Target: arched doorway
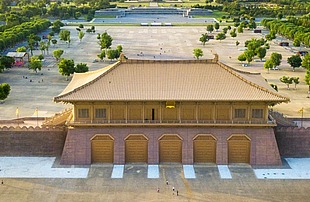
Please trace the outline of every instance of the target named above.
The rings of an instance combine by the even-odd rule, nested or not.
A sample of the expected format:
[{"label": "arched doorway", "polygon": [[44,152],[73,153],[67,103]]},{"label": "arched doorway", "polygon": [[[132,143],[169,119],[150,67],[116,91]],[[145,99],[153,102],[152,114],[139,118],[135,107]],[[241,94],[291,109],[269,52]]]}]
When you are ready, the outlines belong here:
[{"label": "arched doorway", "polygon": [[108,134],[97,134],[91,138],[91,159],[92,163],[113,163],[114,159],[114,140],[112,136]]},{"label": "arched doorway", "polygon": [[196,135],[193,141],[193,149],[194,163],[216,163],[216,145],[217,141],[215,137],[213,135],[209,134],[199,134],[197,135]]},{"label": "arched doorway", "polygon": [[147,163],[148,161],[148,140],[146,136],[142,134],[129,134],[125,139],[125,162],[128,163]]},{"label": "arched doorway", "polygon": [[228,163],[250,163],[250,156],[251,140],[247,135],[243,134],[232,134],[228,139]]},{"label": "arched doorway", "polygon": [[173,162],[182,163],[182,139],[179,135],[175,134],[163,134],[159,139],[159,161],[162,162]]}]

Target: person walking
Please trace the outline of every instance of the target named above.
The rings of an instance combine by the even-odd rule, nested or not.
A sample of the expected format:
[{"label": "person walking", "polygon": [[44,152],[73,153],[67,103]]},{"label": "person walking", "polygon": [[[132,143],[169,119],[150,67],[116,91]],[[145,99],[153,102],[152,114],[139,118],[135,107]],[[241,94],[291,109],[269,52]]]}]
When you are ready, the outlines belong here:
[{"label": "person walking", "polygon": [[179,193],[178,190],[176,192],[178,197]]}]

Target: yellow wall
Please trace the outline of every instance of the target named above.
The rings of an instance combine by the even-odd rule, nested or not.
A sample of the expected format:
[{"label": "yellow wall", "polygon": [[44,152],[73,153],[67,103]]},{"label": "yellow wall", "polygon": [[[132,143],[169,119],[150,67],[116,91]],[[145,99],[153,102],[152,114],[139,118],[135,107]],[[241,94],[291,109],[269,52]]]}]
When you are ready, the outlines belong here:
[{"label": "yellow wall", "polygon": [[[148,122],[157,121],[155,122],[166,121],[208,121],[206,122],[217,121],[267,121],[268,117],[268,105],[265,103],[227,103],[221,102],[216,103],[212,102],[175,102],[175,108],[170,109],[166,107],[166,102],[80,102],[78,103],[74,103],[74,121],[79,122],[85,121],[94,122],[92,121],[98,122],[103,121],[95,117],[95,110],[98,108],[104,108],[106,111],[106,117],[102,120],[109,121],[117,120],[122,121],[132,121],[136,120],[141,122],[143,121]],[[263,109],[263,118],[252,118],[252,113],[253,109]],[[89,118],[82,118],[78,116],[78,109],[89,109]],[[245,109],[245,118],[236,118],[235,115],[236,109]]]}]

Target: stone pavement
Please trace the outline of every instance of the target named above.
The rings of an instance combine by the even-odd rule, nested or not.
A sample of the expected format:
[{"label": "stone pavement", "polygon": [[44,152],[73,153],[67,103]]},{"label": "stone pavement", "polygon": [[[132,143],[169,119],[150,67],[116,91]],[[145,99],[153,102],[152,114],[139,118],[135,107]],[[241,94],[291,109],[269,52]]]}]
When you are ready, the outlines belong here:
[{"label": "stone pavement", "polygon": [[[105,164],[96,164],[89,166],[88,178],[1,178],[4,184],[0,184],[0,201],[108,201],[195,201],[282,201],[308,201],[310,194],[310,180],[301,180],[257,179],[253,170],[249,165],[228,165],[233,179],[221,179],[217,166],[213,165],[194,165],[196,179],[185,179],[184,168],[181,164],[164,164],[159,166],[159,178],[147,178],[148,169],[148,165],[132,164],[128,164],[124,166],[123,177],[118,179],[111,178],[113,165]],[[52,167],[58,170],[60,166],[57,160]],[[296,166],[300,166],[300,161],[305,161],[305,159],[298,159]],[[72,169],[80,169],[73,166],[63,166]],[[302,163],[307,170],[309,165]],[[179,196],[176,195],[176,190],[179,192]],[[175,192],[171,191],[175,186]],[[15,165],[17,170],[19,166]],[[156,191],[159,187],[159,193]]]}]

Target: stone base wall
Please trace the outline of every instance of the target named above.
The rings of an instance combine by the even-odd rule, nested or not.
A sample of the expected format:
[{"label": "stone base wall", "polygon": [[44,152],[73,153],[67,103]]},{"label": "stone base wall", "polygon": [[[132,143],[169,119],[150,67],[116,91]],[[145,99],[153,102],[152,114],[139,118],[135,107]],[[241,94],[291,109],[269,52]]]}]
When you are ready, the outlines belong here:
[{"label": "stone base wall", "polygon": [[276,138],[281,156],[286,157],[310,157],[310,128],[304,129],[306,128],[288,127],[279,127],[275,129]]},{"label": "stone base wall", "polygon": [[4,127],[0,129],[0,156],[60,156],[62,152],[66,136],[66,129],[62,128],[51,128],[29,127],[31,128],[23,127],[24,128],[16,127]]},{"label": "stone base wall", "polygon": [[97,134],[110,134],[114,139],[114,164],[125,164],[125,138],[130,134],[144,134],[148,139],[148,164],[159,164],[159,138],[164,134],[178,134],[183,139],[182,144],[182,164],[193,164],[193,138],[198,134],[212,134],[217,139],[216,164],[228,164],[228,144],[227,139],[233,134],[246,134],[251,140],[250,165],[280,165],[281,161],[274,133],[273,128],[228,128],[200,127],[134,127],[114,127],[98,128],[94,127],[90,128],[81,128],[77,127],[68,129],[68,132],[61,160],[61,164],[91,164],[91,138]]}]

